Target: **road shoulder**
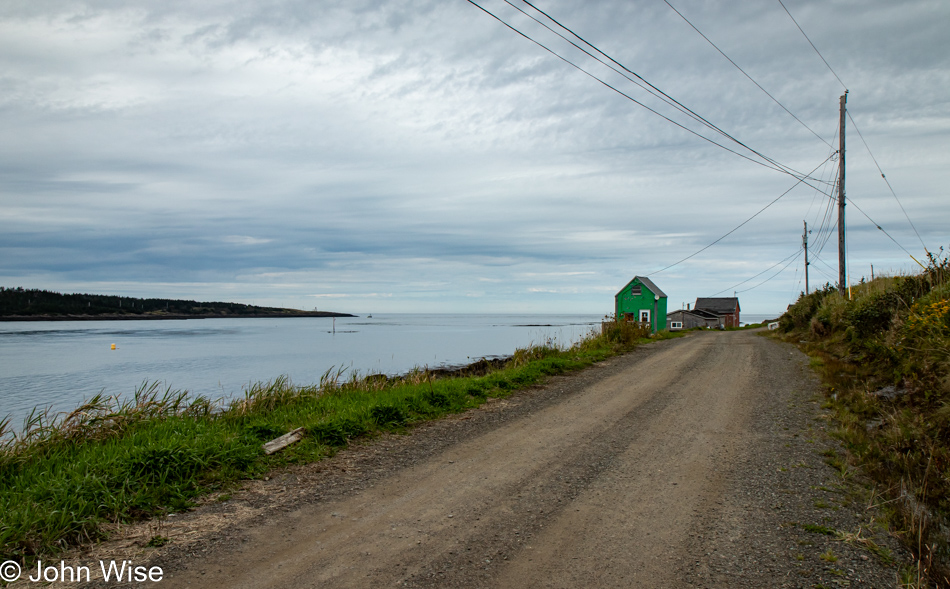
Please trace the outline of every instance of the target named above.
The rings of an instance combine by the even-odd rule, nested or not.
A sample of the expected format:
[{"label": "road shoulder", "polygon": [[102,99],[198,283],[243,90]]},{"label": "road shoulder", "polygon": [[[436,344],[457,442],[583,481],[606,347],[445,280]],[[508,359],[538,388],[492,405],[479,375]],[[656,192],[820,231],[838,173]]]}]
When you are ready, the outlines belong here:
[{"label": "road shoulder", "polygon": [[689,553],[705,555],[699,560],[680,561],[678,575],[687,587],[727,587],[746,588],[775,587],[898,587],[898,567],[913,560],[882,523],[875,503],[881,500],[845,459],[845,450],[830,433],[834,427],[829,413],[822,409],[821,385],[800,350],[762,336],[764,345],[756,347],[756,362],[773,367],[759,384],[764,393],[752,419],[752,431],[760,442],[735,461],[738,467],[730,473],[725,501],[700,517],[701,527],[691,539]]}]

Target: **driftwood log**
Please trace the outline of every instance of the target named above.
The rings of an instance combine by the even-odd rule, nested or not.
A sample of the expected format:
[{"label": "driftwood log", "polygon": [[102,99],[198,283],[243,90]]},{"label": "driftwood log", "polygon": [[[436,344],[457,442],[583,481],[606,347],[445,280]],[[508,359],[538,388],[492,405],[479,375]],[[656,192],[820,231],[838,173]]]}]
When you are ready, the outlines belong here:
[{"label": "driftwood log", "polygon": [[304,435],[304,428],[300,427],[282,436],[262,445],[266,455],[272,454],[284,448],[301,440]]}]

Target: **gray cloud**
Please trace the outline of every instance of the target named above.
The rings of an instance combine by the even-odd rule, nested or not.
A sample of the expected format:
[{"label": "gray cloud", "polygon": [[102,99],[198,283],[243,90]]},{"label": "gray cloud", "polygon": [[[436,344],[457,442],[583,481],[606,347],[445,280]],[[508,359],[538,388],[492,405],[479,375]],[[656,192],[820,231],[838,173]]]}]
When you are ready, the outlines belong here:
[{"label": "gray cloud", "polygon": [[[732,228],[794,184],[791,178],[744,161],[666,122],[522,39],[466,2],[147,2],[108,2],[10,2],[0,8],[0,264],[0,284],[21,286],[330,307],[346,310],[539,311],[609,311],[614,293],[634,274],[654,271],[694,252]],[[802,2],[785,3],[848,85],[851,113],[930,248],[946,245],[950,207],[943,188],[950,126],[948,43],[941,27],[950,9],[939,2]],[[833,151],[774,104],[661,2],[549,2],[542,6],[586,38],[747,144],[800,171],[812,170]],[[679,0],[675,6],[828,143],[833,143],[842,89],[778,4],[742,5]],[[817,229],[827,200],[802,185],[722,243],[654,278],[676,303],[726,289],[796,252],[803,218]],[[849,129],[848,196],[910,250],[919,254],[921,246],[853,129]],[[500,2],[483,5],[629,95],[696,131],[703,129]],[[873,262],[877,271],[911,271],[915,264],[854,208],[849,208],[850,257],[855,281]],[[802,287],[800,260],[777,278],[740,296],[749,311],[780,311]],[[837,257],[830,242],[815,265],[833,276]]]}]

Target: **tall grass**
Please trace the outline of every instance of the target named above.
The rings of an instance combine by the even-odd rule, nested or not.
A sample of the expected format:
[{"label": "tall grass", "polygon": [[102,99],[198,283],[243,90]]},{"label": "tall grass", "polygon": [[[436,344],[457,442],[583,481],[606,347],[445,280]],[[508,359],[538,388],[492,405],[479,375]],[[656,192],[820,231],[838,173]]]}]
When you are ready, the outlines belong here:
[{"label": "tall grass", "polygon": [[[646,335],[621,324],[603,336],[593,334],[568,349],[553,342],[517,350],[507,362],[480,361],[454,375],[420,368],[398,377],[352,373],[346,378],[342,369],[329,369],[315,385],[296,386],[286,377],[248,387],[242,397],[227,404],[146,383],[128,399],[97,396],[68,414],[51,415],[49,411],[34,411],[21,431],[13,432],[8,421],[0,422],[0,554],[26,562],[104,536],[104,524],[137,520],[189,508],[198,497],[287,463],[317,461],[361,436],[406,428],[415,423],[478,406],[490,397],[500,397],[543,380],[547,376],[577,370],[633,347]],[[302,426],[307,434],[302,441],[273,456],[263,456],[262,443]]]},{"label": "tall grass", "polygon": [[782,330],[814,356],[827,384],[828,407],[834,409],[839,425],[837,433],[846,444],[852,457],[883,488],[895,527],[918,558],[919,568],[938,586],[950,586],[950,261],[943,257],[930,256],[928,268],[918,275],[879,278],[852,288],[852,299],[843,298],[830,286],[800,298],[781,319]]}]

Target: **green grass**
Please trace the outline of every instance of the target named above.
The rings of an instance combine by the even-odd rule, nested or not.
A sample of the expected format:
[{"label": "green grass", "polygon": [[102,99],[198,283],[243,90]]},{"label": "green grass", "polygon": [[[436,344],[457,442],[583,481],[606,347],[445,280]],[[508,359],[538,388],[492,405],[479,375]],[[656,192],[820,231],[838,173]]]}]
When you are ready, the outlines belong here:
[{"label": "green grass", "polygon": [[[0,422],[0,554],[26,563],[75,545],[104,538],[104,524],[140,520],[190,508],[199,497],[218,491],[223,502],[237,480],[257,477],[286,464],[319,461],[355,439],[388,431],[402,431],[414,424],[476,407],[490,398],[508,396],[514,391],[540,383],[550,376],[575,371],[628,350],[639,343],[672,336],[663,333],[652,339],[634,326],[618,324],[601,336],[591,336],[567,350],[553,345],[519,349],[501,369],[488,366],[481,374],[448,378],[420,368],[400,377],[352,374],[344,380],[342,370],[325,372],[319,383],[297,387],[285,378],[249,387],[242,398],[223,406],[153,385],[144,385],[128,400],[96,397],[67,416],[34,411],[22,433],[13,436],[8,422]],[[301,426],[307,433],[302,441],[272,456],[264,456],[261,444]],[[152,545],[167,540],[157,534]]]},{"label": "green grass", "polygon": [[803,529],[808,532],[812,533],[832,536],[836,535],[836,531],[832,528],[817,524],[804,524]]}]

